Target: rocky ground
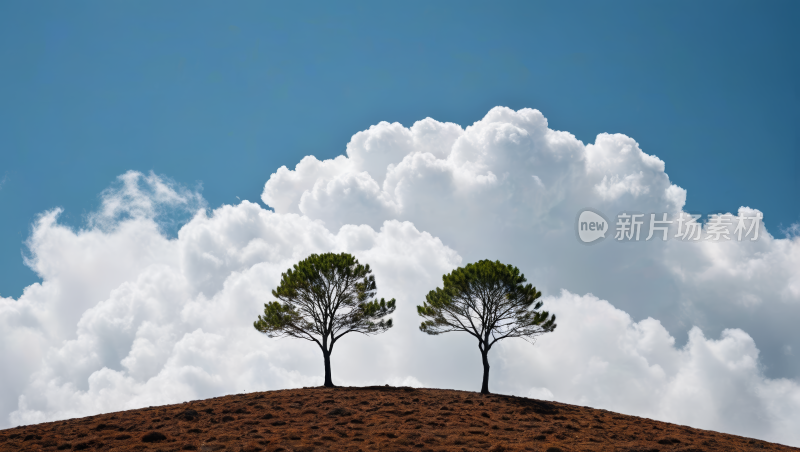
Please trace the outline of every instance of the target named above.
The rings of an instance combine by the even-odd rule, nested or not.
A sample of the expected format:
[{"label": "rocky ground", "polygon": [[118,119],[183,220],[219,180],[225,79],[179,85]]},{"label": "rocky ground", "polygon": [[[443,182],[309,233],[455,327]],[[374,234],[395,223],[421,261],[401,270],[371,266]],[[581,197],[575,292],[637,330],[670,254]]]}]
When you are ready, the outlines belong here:
[{"label": "rocky ground", "polygon": [[328,451],[537,451],[548,452],[571,451],[714,451],[794,450],[799,449],[742,437],[697,429],[596,409],[510,396],[490,395],[450,390],[387,387],[361,388],[312,388],[244,394],[21,427],[0,431],[0,451],[56,451],[60,450],[115,451]]}]

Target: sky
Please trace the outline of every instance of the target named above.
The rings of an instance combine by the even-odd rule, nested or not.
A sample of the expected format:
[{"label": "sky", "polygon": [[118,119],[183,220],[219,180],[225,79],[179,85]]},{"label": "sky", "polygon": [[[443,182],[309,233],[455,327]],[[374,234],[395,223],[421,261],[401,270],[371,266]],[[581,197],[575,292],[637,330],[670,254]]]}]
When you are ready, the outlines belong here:
[{"label": "sky", "polygon": [[[467,337],[422,337],[413,307],[454,268],[486,257],[517,265],[544,294],[546,308],[560,316],[559,329],[535,344],[508,342],[494,355],[492,390],[596,407],[799,445],[793,426],[800,420],[800,337],[791,321],[800,315],[800,153],[798,137],[798,6],[790,2],[616,2],[612,4],[552,2],[434,3],[238,3],[235,7],[209,2],[89,2],[33,4],[13,1],[0,4],[0,297],[1,427],[238,392],[320,384],[319,353],[305,344],[265,339],[249,327],[283,270],[312,252],[348,251],[374,267],[380,296],[398,298],[395,329],[379,338],[352,338],[334,353],[334,379],[344,384],[389,383],[478,390],[479,356]],[[620,211],[764,216],[759,241],[686,242],[672,238],[668,241],[616,242],[611,236],[589,247],[576,239],[575,218],[585,208],[595,209],[613,223]]]}]

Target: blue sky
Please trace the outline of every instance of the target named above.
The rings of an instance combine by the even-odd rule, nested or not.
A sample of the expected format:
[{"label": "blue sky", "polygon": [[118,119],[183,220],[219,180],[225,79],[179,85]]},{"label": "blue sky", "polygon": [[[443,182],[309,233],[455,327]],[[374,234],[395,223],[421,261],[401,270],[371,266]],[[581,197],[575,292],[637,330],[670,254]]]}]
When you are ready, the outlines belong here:
[{"label": "blue sky", "polygon": [[772,234],[800,220],[800,143],[798,139],[799,9],[797,2],[451,2],[361,3],[237,2],[235,8],[221,2],[40,2],[4,1],[0,7],[0,295],[18,297],[37,277],[21,260],[33,220],[43,211],[63,206],[62,222],[79,228],[100,202],[99,194],[126,170],[155,171],[191,188],[200,184],[210,208],[244,199],[258,202],[265,181],[281,164],[292,168],[305,154],[327,159],[343,153],[351,135],[383,120],[410,125],[426,116],[467,126],[483,117],[493,106],[540,109],[553,129],[570,131],[587,144],[600,132],[620,132],[636,139],[644,151],[665,160],[671,181],[688,190],[687,210],[707,213],[746,205],[760,209]]}]

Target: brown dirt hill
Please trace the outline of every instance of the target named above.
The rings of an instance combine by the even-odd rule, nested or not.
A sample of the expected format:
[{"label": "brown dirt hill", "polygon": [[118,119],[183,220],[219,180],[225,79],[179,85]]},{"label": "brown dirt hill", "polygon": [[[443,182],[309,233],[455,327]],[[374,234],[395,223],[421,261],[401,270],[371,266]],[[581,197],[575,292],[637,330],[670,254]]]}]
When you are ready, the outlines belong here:
[{"label": "brown dirt hill", "polygon": [[234,395],[173,405],[154,407],[0,430],[0,451],[56,451],[60,450],[115,451],[319,451],[540,451],[544,452],[573,451],[713,451],[800,450],[795,448],[737,436],[702,430],[602,410],[511,396],[489,395],[451,390],[383,387],[343,388],[309,388]]}]

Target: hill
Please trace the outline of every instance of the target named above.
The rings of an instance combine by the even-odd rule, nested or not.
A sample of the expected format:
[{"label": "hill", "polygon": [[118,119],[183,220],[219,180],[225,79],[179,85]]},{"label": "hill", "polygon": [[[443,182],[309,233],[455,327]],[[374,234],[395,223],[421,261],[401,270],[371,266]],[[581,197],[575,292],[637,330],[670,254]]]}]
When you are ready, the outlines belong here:
[{"label": "hill", "polygon": [[451,390],[386,387],[357,388],[309,388],[234,395],[173,405],[147,408],[0,430],[0,451],[55,451],[59,450],[118,451],[312,451],[320,450],[353,451],[540,451],[544,452],[573,451],[705,451],[800,450],[791,447],[591,408],[503,395],[489,395]]}]

